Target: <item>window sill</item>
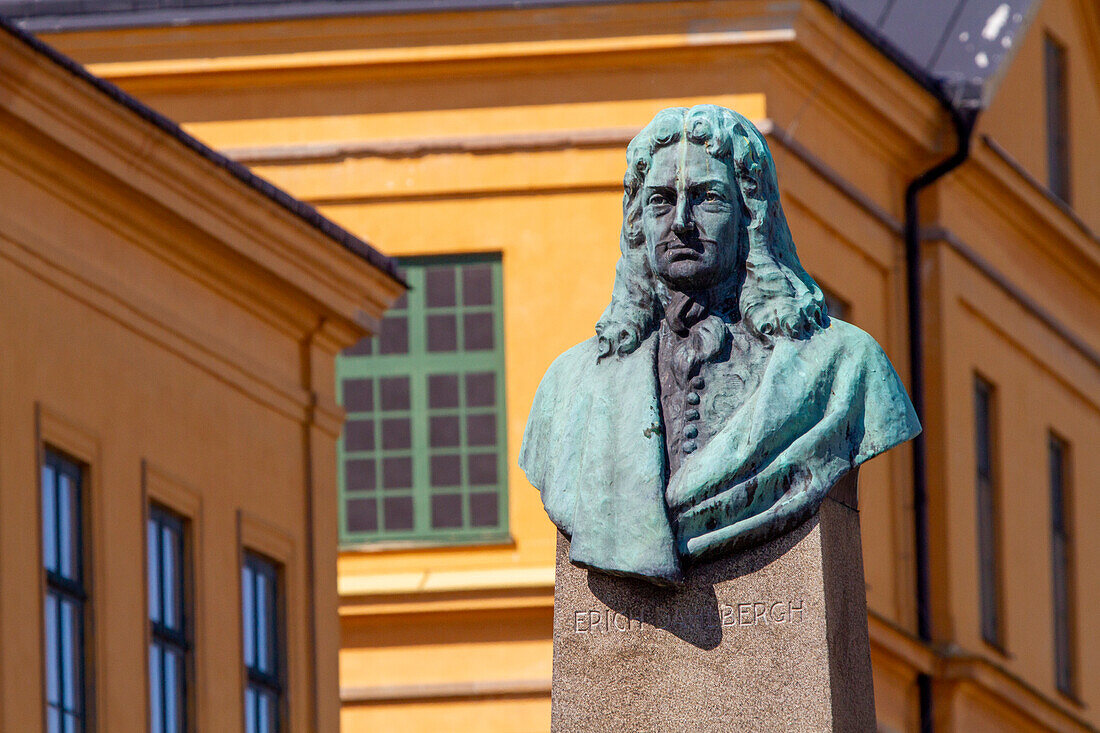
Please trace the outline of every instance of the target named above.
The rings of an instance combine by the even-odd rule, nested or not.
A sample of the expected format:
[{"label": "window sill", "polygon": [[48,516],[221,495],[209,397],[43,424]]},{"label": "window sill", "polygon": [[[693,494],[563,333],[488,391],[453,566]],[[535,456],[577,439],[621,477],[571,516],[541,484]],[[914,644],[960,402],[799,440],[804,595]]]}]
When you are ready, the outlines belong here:
[{"label": "window sill", "polygon": [[339,546],[339,553],[353,553],[368,554],[434,550],[453,548],[478,549],[483,548],[514,548],[516,543],[510,532],[497,533],[472,537],[452,537],[380,540],[376,541],[342,542]]}]

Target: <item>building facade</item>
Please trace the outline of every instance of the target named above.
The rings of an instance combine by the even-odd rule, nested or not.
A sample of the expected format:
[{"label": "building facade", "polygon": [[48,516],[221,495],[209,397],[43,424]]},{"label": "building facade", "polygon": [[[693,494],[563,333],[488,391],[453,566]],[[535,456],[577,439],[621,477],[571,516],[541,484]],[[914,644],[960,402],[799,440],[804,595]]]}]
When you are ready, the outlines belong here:
[{"label": "building facade", "polygon": [[[733,107],[764,129],[777,164],[784,205],[803,264],[831,296],[831,309],[870,333],[909,380],[904,192],[915,177],[956,150],[951,120],[933,94],[820,1],[521,4],[503,9],[475,3],[450,11],[349,3],[340,17],[309,12],[309,3],[211,10],[200,5],[29,18],[48,40],[218,148],[399,258],[415,288],[384,322],[378,342],[357,346],[341,358],[339,394],[350,414],[340,451],[342,548],[338,559],[343,730],[545,730],[549,721],[554,530],[515,462],[529,405],[544,369],[559,352],[588,337],[609,298],[618,241],[625,143],[659,108],[708,102]],[[925,345],[929,633],[919,627],[917,530],[911,448],[902,447],[862,468],[860,497],[877,712],[882,730],[1054,730],[1085,731],[1100,728],[1100,650],[1087,630],[1087,611],[1100,584],[1089,519],[1100,511],[1095,446],[1100,439],[1100,166],[1100,22],[1095,2],[1048,0],[1036,12],[978,123],[967,162],[922,194],[920,287]]]},{"label": "building facade", "polygon": [[334,730],[339,726],[336,582],[336,446],[342,420],[333,389],[335,355],[375,328],[385,308],[405,290],[389,262],[360,241],[190,138],[168,121],[29,37],[0,25],[0,333],[0,730],[30,732],[244,730],[252,732]]}]

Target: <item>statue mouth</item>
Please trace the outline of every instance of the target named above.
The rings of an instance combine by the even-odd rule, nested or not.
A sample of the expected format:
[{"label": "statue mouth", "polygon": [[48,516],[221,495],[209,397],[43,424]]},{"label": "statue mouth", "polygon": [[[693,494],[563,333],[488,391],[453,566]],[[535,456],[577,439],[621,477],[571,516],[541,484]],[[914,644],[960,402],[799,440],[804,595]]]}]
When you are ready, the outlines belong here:
[{"label": "statue mouth", "polygon": [[666,250],[665,257],[666,261],[670,263],[688,259],[692,260],[696,260],[700,258],[702,254],[701,250],[688,246],[678,246],[676,247],[670,247]]}]

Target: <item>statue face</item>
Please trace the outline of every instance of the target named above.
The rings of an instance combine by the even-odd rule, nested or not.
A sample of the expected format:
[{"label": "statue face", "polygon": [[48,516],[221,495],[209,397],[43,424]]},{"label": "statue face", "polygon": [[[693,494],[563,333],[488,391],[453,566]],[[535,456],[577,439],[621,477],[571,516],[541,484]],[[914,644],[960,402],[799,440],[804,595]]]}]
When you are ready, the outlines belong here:
[{"label": "statue face", "polygon": [[681,291],[707,290],[733,276],[740,260],[738,188],[726,164],[709,153],[703,145],[682,140],[677,144],[659,148],[655,153],[641,193],[643,200],[642,222],[650,263],[655,273],[671,287]]}]

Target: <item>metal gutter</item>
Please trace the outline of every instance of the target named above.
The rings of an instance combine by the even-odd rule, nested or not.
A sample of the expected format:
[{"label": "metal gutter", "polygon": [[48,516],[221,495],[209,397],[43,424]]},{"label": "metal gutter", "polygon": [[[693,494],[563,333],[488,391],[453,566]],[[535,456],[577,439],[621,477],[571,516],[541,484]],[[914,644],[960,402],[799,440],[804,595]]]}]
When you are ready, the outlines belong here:
[{"label": "metal gutter", "polygon": [[[923,426],[925,417],[924,349],[921,274],[921,233],[919,203],[920,192],[963,163],[969,157],[972,134],[980,109],[977,105],[957,109],[946,98],[939,98],[950,113],[957,139],[955,153],[914,178],[906,188],[904,229],[910,370],[910,393],[915,410]],[[927,471],[927,445],[926,434],[923,429],[912,441],[912,466],[916,577],[917,626],[920,639],[929,643],[933,641],[931,598],[929,521]],[[932,677],[926,673],[920,673],[917,678],[920,716],[920,730],[924,733],[933,732]]]}]

